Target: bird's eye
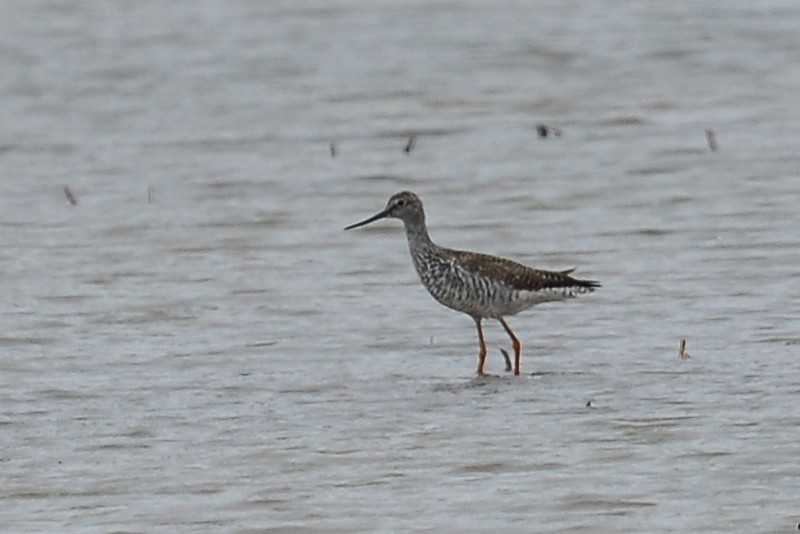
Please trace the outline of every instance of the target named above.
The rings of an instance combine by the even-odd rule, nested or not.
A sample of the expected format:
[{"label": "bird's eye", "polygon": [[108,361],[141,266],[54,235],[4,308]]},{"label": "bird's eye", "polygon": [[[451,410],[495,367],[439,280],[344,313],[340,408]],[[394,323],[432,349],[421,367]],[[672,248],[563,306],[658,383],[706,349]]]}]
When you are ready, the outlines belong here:
[{"label": "bird's eye", "polygon": [[406,203],[407,202],[403,199],[401,199],[397,201],[396,204],[397,207],[403,207]]}]

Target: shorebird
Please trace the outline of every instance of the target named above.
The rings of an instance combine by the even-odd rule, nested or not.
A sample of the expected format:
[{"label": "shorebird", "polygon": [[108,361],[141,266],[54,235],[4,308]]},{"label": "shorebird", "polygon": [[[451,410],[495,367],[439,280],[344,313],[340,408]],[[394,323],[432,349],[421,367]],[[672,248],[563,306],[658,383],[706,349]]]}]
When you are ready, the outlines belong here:
[{"label": "shorebird", "polygon": [[354,229],[384,218],[399,218],[404,224],[411,258],[422,283],[435,300],[447,307],[467,314],[474,320],[478,334],[479,347],[478,374],[483,375],[487,350],[481,320],[489,318],[497,319],[511,338],[515,353],[514,374],[520,375],[521,343],[504,318],[513,315],[540,303],[563,300],[594,291],[600,284],[595,281],[575,279],[569,275],[575,270],[553,271],[533,269],[511,260],[490,255],[441,247],[429,238],[422,202],[416,194],[404,190],[392,196],[382,211],[360,222],[347,226],[345,230]]}]

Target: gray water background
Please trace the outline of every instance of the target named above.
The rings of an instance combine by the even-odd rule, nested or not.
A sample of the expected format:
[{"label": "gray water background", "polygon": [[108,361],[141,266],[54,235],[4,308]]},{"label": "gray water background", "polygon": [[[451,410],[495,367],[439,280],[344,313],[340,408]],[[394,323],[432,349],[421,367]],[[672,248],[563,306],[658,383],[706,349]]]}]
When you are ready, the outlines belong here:
[{"label": "gray water background", "polygon": [[[94,1],[0,2],[0,532],[298,532],[363,531],[672,532],[791,532],[800,520],[800,175],[800,5],[793,1],[667,2],[656,1],[332,2]],[[497,322],[487,322],[490,378],[476,379],[477,344],[471,319],[436,305],[417,282],[397,220],[346,233],[341,228],[380,210],[390,194],[410,188],[424,198],[433,239],[444,245],[499,254],[543,269],[577,268],[576,275],[601,281],[602,290],[572,302],[543,305],[509,319],[523,343],[523,377],[507,375],[499,349],[511,345]],[[537,137],[537,123],[559,128],[561,136]],[[720,150],[709,151],[704,129],[713,129]],[[690,359],[677,358],[679,339],[686,338]],[[412,152],[402,153],[410,134],[418,135]],[[66,202],[65,185],[79,203]]]}]

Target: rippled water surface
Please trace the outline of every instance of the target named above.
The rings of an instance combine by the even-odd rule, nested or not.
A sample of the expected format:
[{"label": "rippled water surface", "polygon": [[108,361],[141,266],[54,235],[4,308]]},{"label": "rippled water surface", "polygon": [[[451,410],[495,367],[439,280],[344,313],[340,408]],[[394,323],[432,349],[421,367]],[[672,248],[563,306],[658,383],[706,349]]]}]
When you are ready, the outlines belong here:
[{"label": "rippled water surface", "polygon": [[[797,529],[800,491],[800,215],[800,107],[800,6],[793,2],[399,2],[44,1],[0,4],[0,293],[0,531],[9,532],[519,531],[528,532],[787,532]],[[476,378],[477,340],[471,319],[436,305],[416,279],[397,220],[343,233],[342,228],[382,209],[388,196],[406,188],[424,198],[433,239],[444,245],[499,254],[543,269],[577,268],[576,275],[602,281],[602,290],[574,301],[542,305],[508,320],[523,341],[523,377],[508,375],[499,349],[511,345],[497,322],[487,322],[490,377]],[[677,357],[682,337],[691,358]],[[710,151],[707,128],[719,148]]]}]

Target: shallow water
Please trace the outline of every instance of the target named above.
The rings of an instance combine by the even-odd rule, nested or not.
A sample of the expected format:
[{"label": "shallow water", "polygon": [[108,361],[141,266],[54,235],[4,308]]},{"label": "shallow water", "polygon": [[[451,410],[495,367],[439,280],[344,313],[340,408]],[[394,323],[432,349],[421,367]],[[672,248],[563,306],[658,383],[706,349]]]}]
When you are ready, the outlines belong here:
[{"label": "shallow water", "polygon": [[[792,2],[664,3],[572,2],[412,3],[358,2],[19,2],[0,5],[0,119],[0,228],[0,385],[0,525],[4,532],[294,531],[785,532],[797,529],[800,390],[798,113],[800,8]],[[474,377],[478,348],[471,319],[436,305],[416,279],[397,220],[343,233],[342,227],[381,210],[389,194],[411,188],[425,200],[432,237],[443,245],[500,254],[545,269],[577,268],[576,275],[602,281],[602,290],[572,302],[545,304],[508,320],[523,342],[523,377],[507,375],[499,349],[510,345],[499,324],[487,323],[490,377]],[[538,122],[560,130],[561,136],[537,137]],[[709,151],[704,129],[713,129],[720,150]],[[402,152],[410,134],[418,135],[409,155]],[[682,337],[692,358],[677,358]]]}]

